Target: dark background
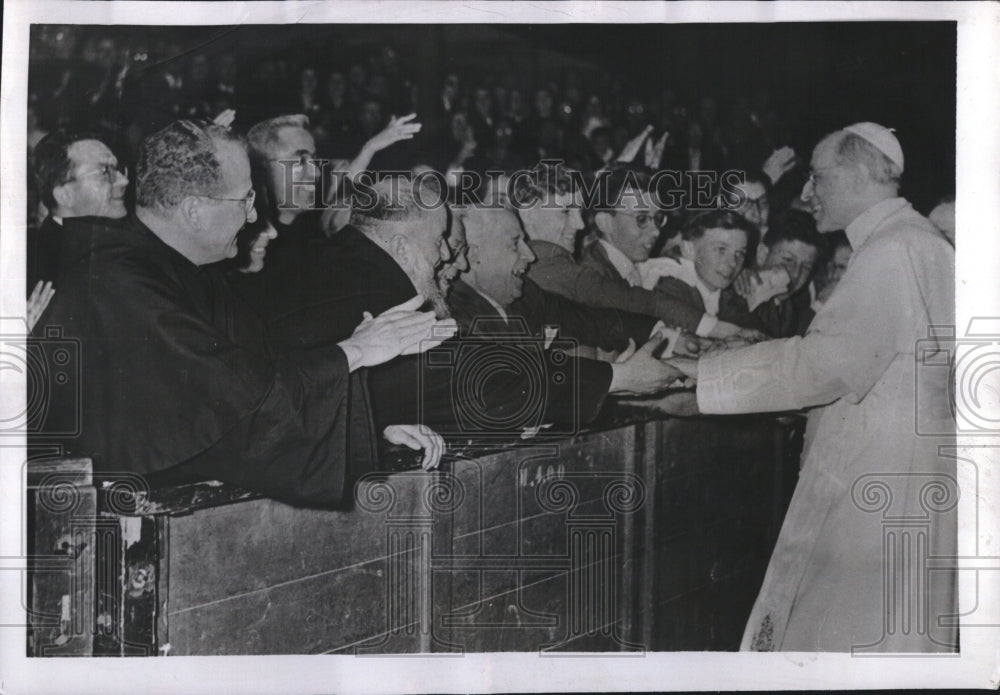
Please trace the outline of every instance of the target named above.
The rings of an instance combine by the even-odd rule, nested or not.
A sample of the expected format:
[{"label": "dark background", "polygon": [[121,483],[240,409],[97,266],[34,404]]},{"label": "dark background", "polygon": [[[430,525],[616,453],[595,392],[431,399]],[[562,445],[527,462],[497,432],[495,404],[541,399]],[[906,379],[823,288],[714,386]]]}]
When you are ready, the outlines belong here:
[{"label": "dark background", "polygon": [[[459,73],[465,90],[485,80],[518,86],[530,102],[532,89],[574,72],[582,87],[653,99],[665,89],[673,90],[681,101],[695,107],[700,96],[711,95],[719,101],[722,116],[729,100],[765,89],[786,123],[786,140],[807,160],[813,144],[825,133],[852,122],[870,120],[895,128],[907,158],[902,191],[925,213],[942,195],[954,192],[955,160],[956,22],[841,22],[831,23],[640,25],[281,25],[156,27],[140,26],[77,28],[82,37],[88,30],[117,36],[121,45],[161,47],[159,54],[141,68],[149,74],[172,67],[201,52],[213,59],[227,52],[236,56],[245,80],[252,86],[255,63],[278,55],[295,65],[313,65],[322,75],[332,64],[344,71],[390,44],[398,53],[400,66],[420,87],[420,102],[435,98],[448,71]],[[52,55],[33,25],[31,90],[44,78],[44,70],[35,69]]]}]

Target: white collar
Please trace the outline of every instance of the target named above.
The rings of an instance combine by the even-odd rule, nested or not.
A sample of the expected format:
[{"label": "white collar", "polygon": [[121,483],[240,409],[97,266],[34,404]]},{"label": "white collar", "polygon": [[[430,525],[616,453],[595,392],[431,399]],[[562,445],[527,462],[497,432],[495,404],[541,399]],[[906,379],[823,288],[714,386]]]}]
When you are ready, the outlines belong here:
[{"label": "white collar", "polygon": [[61,216],[51,215],[51,218],[53,221],[61,226],[63,226],[63,219]]},{"label": "white collar", "polygon": [[710,289],[694,272],[695,281],[694,285],[703,299],[706,314],[713,316],[718,316],[721,293],[721,289]]},{"label": "white collar", "polygon": [[853,249],[856,250],[865,242],[884,220],[910,204],[902,197],[894,197],[880,201],[858,216],[845,228],[845,232]]},{"label": "white collar", "polygon": [[503,319],[505,323],[509,323],[507,313],[503,306],[502,306],[496,301],[494,299],[477,288],[473,287],[473,289],[497,311]]}]

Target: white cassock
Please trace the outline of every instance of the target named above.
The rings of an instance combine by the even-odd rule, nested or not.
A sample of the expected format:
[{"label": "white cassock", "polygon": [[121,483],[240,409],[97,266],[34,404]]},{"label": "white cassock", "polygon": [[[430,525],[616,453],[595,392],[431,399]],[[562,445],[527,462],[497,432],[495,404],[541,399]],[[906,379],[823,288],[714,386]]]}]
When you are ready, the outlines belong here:
[{"label": "white cassock", "polygon": [[772,341],[700,359],[696,399],[703,413],[743,413],[811,408],[799,480],[743,639],[742,650],[893,652],[949,651],[955,649],[955,571],[927,569],[936,559],[955,556],[957,487],[954,458],[939,454],[938,446],[952,444],[955,436],[922,436],[918,431],[948,432],[948,367],[917,365],[917,360],[936,352],[938,341],[928,340],[930,326],[954,326],[954,253],[939,233],[901,197],[878,202],[845,229],[854,250],[847,271],[804,337]]}]

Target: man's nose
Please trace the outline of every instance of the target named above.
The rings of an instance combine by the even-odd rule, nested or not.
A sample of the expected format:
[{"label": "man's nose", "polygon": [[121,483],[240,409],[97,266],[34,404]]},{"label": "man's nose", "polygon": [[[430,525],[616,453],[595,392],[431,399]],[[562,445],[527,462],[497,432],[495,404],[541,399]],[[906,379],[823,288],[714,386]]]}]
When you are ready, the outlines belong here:
[{"label": "man's nose", "polygon": [[811,178],[806,180],[799,198],[804,202],[809,202],[813,196],[814,191],[814,187]]},{"label": "man's nose", "polygon": [[581,213],[580,214],[579,210],[574,209],[571,213],[570,219],[573,229],[578,231],[583,229],[585,225],[584,224]]},{"label": "man's nose", "polygon": [[533,263],[536,259],[536,256],[530,247],[526,243],[522,241],[520,244],[521,250],[520,254],[522,259],[529,263]]}]

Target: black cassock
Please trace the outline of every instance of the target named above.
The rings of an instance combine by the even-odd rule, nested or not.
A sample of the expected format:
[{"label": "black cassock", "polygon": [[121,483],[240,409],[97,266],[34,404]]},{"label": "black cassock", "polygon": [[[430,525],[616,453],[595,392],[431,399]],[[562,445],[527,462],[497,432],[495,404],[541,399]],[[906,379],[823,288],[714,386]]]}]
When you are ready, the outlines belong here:
[{"label": "black cassock", "polygon": [[[417,292],[406,274],[385,251],[352,226],[347,226],[323,244],[305,240],[280,247],[280,253],[272,255],[270,246],[263,271],[245,275],[237,281],[237,289],[267,322],[269,339],[276,349],[302,349],[328,345],[348,337],[367,311],[374,316],[413,297]],[[462,374],[461,365],[428,369],[428,355],[401,358],[368,370],[372,406],[378,429],[390,424],[425,424],[442,433],[460,435],[467,432],[462,412],[471,406],[461,401],[467,390],[455,379]],[[596,417],[611,385],[610,364],[574,358],[568,380],[545,384],[546,396],[538,418],[541,422],[557,422],[573,425],[585,423]],[[494,380],[489,389],[477,394],[485,400],[470,407],[493,416],[499,424],[511,421],[505,415],[519,409],[531,387],[520,374],[506,373],[506,378]],[[437,353],[451,349],[455,355],[469,354],[457,348],[462,337],[447,341]]]},{"label": "black cassock", "polygon": [[45,336],[46,327],[61,329],[63,339],[79,340],[81,401],[63,397],[53,402],[51,422],[71,422],[77,412],[82,426],[78,436],[59,439],[69,454],[91,456],[98,471],[148,474],[161,480],[218,479],[297,504],[328,507],[342,504],[352,478],[374,467],[376,448],[364,379],[349,373],[345,354],[337,347],[271,353],[260,318],[236,295],[218,268],[196,266],[157,237],[135,217],[120,220],[89,218],[68,219],[57,295],[34,333]]}]

